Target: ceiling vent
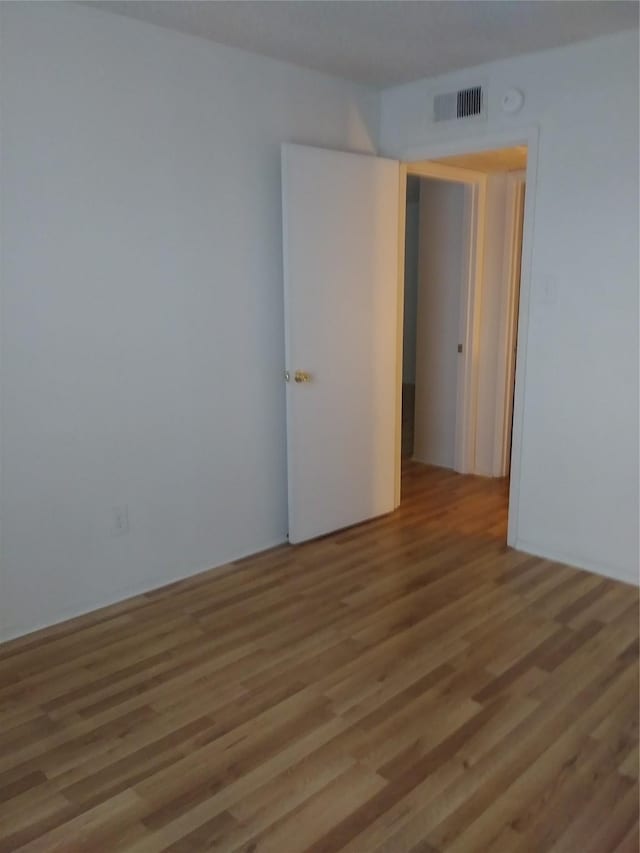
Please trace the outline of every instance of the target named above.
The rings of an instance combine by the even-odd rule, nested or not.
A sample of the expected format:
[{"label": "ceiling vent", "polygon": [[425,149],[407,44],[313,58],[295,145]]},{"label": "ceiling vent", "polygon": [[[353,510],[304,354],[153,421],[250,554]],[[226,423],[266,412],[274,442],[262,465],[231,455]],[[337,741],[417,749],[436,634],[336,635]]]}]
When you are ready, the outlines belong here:
[{"label": "ceiling vent", "polygon": [[434,122],[439,122],[474,118],[482,118],[486,117],[484,93],[482,85],[468,88],[457,91],[439,94],[434,97]]}]

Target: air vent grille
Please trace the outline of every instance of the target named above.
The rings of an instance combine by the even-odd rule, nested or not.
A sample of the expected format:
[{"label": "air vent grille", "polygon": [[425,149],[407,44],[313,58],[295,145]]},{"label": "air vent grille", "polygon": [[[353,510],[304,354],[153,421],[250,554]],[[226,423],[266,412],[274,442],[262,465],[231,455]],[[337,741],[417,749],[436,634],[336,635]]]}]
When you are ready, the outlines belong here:
[{"label": "air vent grille", "polygon": [[434,121],[437,122],[462,119],[484,115],[484,95],[482,86],[475,86],[454,92],[439,94],[434,97]]},{"label": "air vent grille", "polygon": [[482,87],[478,86],[462,90],[457,92],[457,118],[479,115],[482,110]]}]

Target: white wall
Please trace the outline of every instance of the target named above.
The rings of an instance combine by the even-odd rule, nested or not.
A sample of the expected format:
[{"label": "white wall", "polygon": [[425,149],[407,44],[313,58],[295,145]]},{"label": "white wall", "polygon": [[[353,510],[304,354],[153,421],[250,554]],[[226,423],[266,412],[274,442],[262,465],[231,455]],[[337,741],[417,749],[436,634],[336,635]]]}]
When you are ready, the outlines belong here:
[{"label": "white wall", "polygon": [[[357,86],[114,15],[72,4],[1,4],[2,234],[2,574],[0,578],[0,638],[19,634],[281,542],[286,535],[286,503],[283,316],[279,147],[282,140],[370,152],[377,123],[377,97]],[[113,536],[112,510],[128,505],[130,534]]]},{"label": "white wall", "polygon": [[414,457],[417,461],[449,468],[454,467],[458,357],[457,348],[459,335],[460,297],[465,265],[465,189],[463,185],[434,180],[420,180],[419,257],[416,344],[416,371]]},{"label": "white wall", "polygon": [[[0,637],[15,635],[283,541],[286,525],[279,143],[286,140],[363,151],[374,150],[378,98],[360,87],[86,7],[63,4],[0,4],[1,229],[1,488]],[[540,138],[526,368],[518,546],[624,578],[636,578],[638,559],[638,210],[638,34],[623,34],[572,47],[484,66],[480,71],[489,87],[489,121],[469,129],[433,129],[425,122],[432,88],[470,80],[465,73],[385,91],[382,96],[379,148],[388,156],[420,158],[438,143],[538,125]],[[522,113],[510,120],[500,115],[499,102],[505,86],[520,86],[528,98]],[[112,507],[129,505],[130,534],[112,536]]]},{"label": "white wall", "polygon": [[416,358],[416,334],[418,279],[418,234],[419,212],[419,198],[410,199],[408,197],[406,207],[404,286],[403,356],[403,383],[415,384]]},{"label": "white wall", "polygon": [[[620,579],[638,580],[638,34],[636,30],[553,51],[490,64],[474,71],[386,90],[382,95],[380,148],[385,155],[409,159],[444,153],[443,141],[472,139],[477,142],[534,126],[540,128],[536,186],[528,185],[527,193],[535,193],[535,218],[532,244],[530,301],[521,319],[520,354],[526,353],[525,372],[518,377],[524,389],[519,508],[515,543],[525,550],[561,559]],[[434,129],[426,120],[433,91],[465,84],[478,78],[488,86],[488,121],[462,127]],[[504,89],[515,85],[525,93],[526,103],[520,114],[508,118],[499,111]]]}]

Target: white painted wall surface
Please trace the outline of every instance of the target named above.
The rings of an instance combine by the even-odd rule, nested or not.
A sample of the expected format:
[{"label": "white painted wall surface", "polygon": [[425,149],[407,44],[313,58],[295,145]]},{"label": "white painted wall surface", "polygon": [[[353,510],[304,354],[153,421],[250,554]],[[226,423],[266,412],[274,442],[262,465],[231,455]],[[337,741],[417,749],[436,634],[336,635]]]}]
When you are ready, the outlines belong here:
[{"label": "white painted wall surface", "polygon": [[463,185],[434,180],[421,180],[420,192],[418,290],[416,338],[416,377],[414,458],[421,462],[450,468],[454,466],[459,330],[461,288],[465,269],[465,189]]},{"label": "white painted wall surface", "polygon": [[[0,583],[0,639],[19,634],[282,542],[286,532],[285,414],[280,178],[280,142],[287,141],[371,152],[377,127],[377,98],[361,87],[110,14],[71,4],[1,4],[2,234],[2,553]],[[128,505],[129,535],[113,536],[112,511]]]},{"label": "white painted wall surface", "polygon": [[[442,155],[445,141],[486,138],[536,125],[540,130],[536,185],[526,189],[536,193],[530,301],[519,329],[525,328],[526,365],[522,417],[521,477],[516,543],[521,548],[630,581],[638,581],[638,35],[637,30],[565,48],[487,65],[475,70],[387,90],[382,94],[380,148],[383,155],[411,159]],[[478,80],[488,86],[488,121],[471,125],[435,129],[426,122],[433,91],[454,88]],[[517,116],[503,116],[499,107],[505,89],[514,86],[525,92],[525,106]]]},{"label": "white painted wall surface", "polygon": [[419,216],[419,200],[407,200],[406,209],[405,254],[404,281],[404,311],[403,334],[403,383],[415,384],[416,360],[416,334],[418,279],[418,238]]}]

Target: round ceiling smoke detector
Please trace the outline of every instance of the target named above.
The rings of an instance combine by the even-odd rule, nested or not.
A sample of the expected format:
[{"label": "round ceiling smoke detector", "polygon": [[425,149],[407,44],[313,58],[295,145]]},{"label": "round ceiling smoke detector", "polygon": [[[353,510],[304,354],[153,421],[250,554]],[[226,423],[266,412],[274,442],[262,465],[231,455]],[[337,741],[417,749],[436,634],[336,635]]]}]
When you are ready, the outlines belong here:
[{"label": "round ceiling smoke detector", "polygon": [[504,113],[513,114],[519,112],[524,103],[524,94],[518,88],[511,88],[504,93],[502,100],[502,109]]}]

